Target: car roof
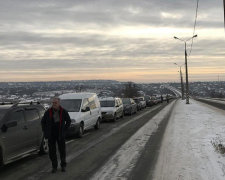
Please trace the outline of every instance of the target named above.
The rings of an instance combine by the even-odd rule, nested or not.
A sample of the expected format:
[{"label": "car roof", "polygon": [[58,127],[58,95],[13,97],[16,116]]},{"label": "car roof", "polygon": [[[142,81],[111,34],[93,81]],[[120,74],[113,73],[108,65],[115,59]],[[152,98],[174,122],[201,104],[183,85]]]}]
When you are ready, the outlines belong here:
[{"label": "car roof", "polygon": [[67,94],[63,94],[58,97],[61,99],[80,99],[89,98],[93,96],[96,96],[96,93],[65,93]]},{"label": "car roof", "polygon": [[117,99],[119,98],[110,97],[103,97],[98,100],[103,101],[115,101],[113,100]]},{"label": "car roof", "polygon": [[2,105],[1,103],[0,108],[1,109],[10,109],[13,105],[14,104],[10,104]]},{"label": "car roof", "polygon": [[45,108],[40,104],[25,104],[21,103],[23,104],[17,103],[19,104],[10,104],[2,105],[1,103],[0,108],[1,109],[7,109],[22,108],[28,108],[26,107],[39,108],[41,107]]}]

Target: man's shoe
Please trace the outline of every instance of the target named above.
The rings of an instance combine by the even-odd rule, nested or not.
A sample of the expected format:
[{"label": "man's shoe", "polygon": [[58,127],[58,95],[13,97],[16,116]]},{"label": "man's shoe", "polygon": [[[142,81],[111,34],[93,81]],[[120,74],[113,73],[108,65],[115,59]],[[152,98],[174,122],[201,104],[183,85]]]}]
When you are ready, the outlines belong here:
[{"label": "man's shoe", "polygon": [[66,172],[66,171],[65,167],[62,167],[61,170],[62,172]]},{"label": "man's shoe", "polygon": [[53,168],[51,172],[54,173],[56,173],[57,169],[55,168]]}]

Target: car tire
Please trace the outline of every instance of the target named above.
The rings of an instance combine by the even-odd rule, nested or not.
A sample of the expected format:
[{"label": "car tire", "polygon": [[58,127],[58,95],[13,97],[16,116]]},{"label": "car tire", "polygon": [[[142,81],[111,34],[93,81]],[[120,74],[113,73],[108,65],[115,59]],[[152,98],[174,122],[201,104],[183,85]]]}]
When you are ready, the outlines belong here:
[{"label": "car tire", "polygon": [[117,116],[116,112],[113,117],[113,122],[116,122]]},{"label": "car tire", "polygon": [[80,124],[78,134],[77,132],[77,136],[78,138],[82,138],[83,137],[84,129],[82,124]]},{"label": "car tire", "polygon": [[39,155],[40,154],[47,154],[49,150],[48,143],[48,139],[47,139],[43,137],[42,140],[40,147]]},{"label": "car tire", "polygon": [[2,148],[0,146],[0,167],[2,167],[4,165],[3,156]]},{"label": "car tire", "polygon": [[100,127],[100,119],[99,117],[94,127],[97,131]]},{"label": "car tire", "polygon": [[124,112],[122,112],[121,118],[124,118]]},{"label": "car tire", "polygon": [[132,114],[132,110],[131,108],[129,115],[131,116],[133,113]]}]

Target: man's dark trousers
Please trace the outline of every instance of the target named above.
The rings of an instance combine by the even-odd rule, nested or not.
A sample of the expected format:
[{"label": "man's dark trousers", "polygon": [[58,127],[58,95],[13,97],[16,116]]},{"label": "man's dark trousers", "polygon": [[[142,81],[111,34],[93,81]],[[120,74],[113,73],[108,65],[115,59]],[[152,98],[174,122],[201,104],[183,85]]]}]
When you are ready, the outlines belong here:
[{"label": "man's dark trousers", "polygon": [[61,167],[66,167],[66,153],[65,138],[59,136],[59,123],[54,123],[54,127],[53,125],[54,130],[52,131],[51,138],[48,139],[49,152],[49,156],[52,162],[52,166],[55,170],[58,166],[58,163],[56,151],[56,144],[57,142],[59,152],[60,154],[61,163]]}]

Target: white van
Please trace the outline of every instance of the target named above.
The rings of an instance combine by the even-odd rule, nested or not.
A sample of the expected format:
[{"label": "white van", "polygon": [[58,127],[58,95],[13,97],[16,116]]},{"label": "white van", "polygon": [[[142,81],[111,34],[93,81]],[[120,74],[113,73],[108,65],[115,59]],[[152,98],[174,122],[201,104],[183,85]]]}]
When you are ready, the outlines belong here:
[{"label": "white van", "polygon": [[60,100],[60,104],[63,108],[67,110],[70,116],[71,120],[71,125],[67,134],[75,134],[79,137],[82,137],[84,130],[94,127],[95,129],[99,129],[100,125],[101,117],[101,109],[98,97],[95,93],[69,93],[67,94],[63,94],[59,96]]},{"label": "white van", "polygon": [[123,104],[121,98],[107,97],[103,98],[100,98],[100,102],[102,114],[102,119],[105,120],[111,120],[116,121],[117,118],[123,118],[124,114]]}]

